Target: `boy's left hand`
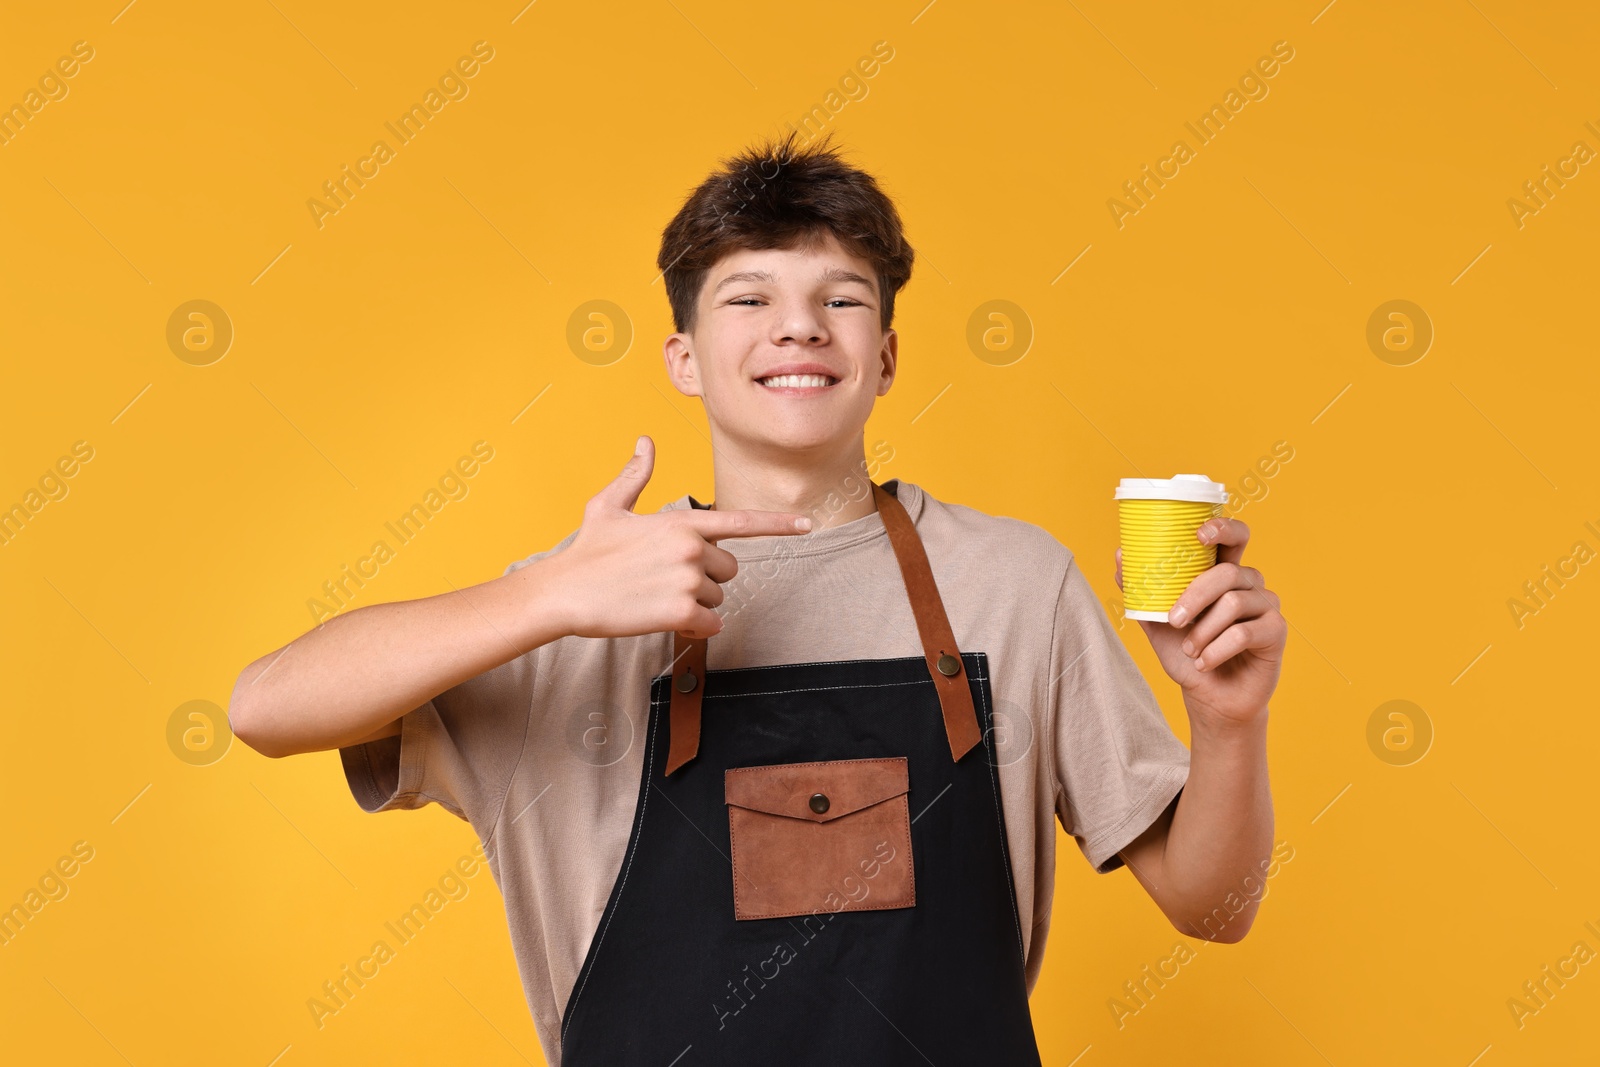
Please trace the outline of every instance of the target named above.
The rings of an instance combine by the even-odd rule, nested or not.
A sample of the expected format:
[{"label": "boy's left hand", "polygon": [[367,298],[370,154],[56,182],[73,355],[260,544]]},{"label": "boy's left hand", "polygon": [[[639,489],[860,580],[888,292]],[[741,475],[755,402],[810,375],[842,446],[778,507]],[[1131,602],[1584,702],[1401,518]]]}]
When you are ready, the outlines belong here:
[{"label": "boy's left hand", "polygon": [[[1201,544],[1218,544],[1218,563],[1192,580],[1173,607],[1167,623],[1138,620],[1168,675],[1182,687],[1190,714],[1206,715],[1218,725],[1253,723],[1264,717],[1279,675],[1287,631],[1278,596],[1266,588],[1260,571],[1239,564],[1250,533],[1247,525],[1235,518],[1211,518],[1196,531]],[[1122,588],[1121,548],[1117,550],[1116,582]]]}]

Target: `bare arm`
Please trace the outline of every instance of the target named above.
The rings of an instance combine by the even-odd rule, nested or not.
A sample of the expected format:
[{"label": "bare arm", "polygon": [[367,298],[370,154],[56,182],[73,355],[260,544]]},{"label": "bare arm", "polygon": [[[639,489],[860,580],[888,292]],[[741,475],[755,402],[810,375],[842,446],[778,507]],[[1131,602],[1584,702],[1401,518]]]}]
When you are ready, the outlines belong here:
[{"label": "bare arm", "polygon": [[[1169,612],[1169,622],[1139,621],[1169,676],[1181,686],[1191,726],[1190,775],[1178,801],[1120,855],[1177,929],[1211,941],[1237,942],[1253,924],[1272,862],[1274,826],[1266,743],[1269,702],[1279,677],[1287,630],[1277,594],[1267,589],[1260,570],[1240,564],[1250,527],[1235,518],[1215,517],[1202,524],[1195,535],[1201,544],[1216,543],[1219,562],[1191,581]],[[1117,577],[1122,585],[1120,548]]]},{"label": "bare arm", "polygon": [[1177,930],[1197,938],[1228,943],[1240,941],[1252,925],[1261,900],[1274,830],[1263,719],[1258,723],[1209,729],[1199,721],[1193,734],[1189,777],[1177,802],[1119,855]]},{"label": "bare arm", "polygon": [[737,575],[736,557],[714,543],[721,538],[798,534],[809,519],[799,514],[761,511],[675,512],[636,516],[632,510],[653,469],[654,443],[644,436],[623,472],[585,505],[584,520],[573,541],[558,552],[488,582],[426,599],[368,606],[334,618],[246,667],[235,684],[228,717],[235,735],[262,755],[277,757],[336,748],[398,734],[400,717],[446,690],[562,636],[619,637],[674,631],[705,638],[721,630],[722,585]]},{"label": "bare arm", "polygon": [[424,599],[367,606],[332,619],[246,667],[238,679],[229,706],[230,728],[249,746],[267,756],[278,757],[342,747],[399,733],[401,716],[449,688],[561,636],[566,625],[550,594],[549,570],[559,553],[482,584]]}]

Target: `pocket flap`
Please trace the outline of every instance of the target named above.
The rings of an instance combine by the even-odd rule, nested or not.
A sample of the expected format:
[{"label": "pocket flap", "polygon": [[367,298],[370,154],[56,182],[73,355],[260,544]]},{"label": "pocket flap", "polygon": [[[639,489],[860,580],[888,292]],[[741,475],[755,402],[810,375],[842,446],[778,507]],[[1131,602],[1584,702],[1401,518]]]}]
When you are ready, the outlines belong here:
[{"label": "pocket flap", "polygon": [[[775,815],[824,823],[909,791],[907,757],[894,757],[797,763],[726,769],[725,776],[725,795],[727,804]],[[813,811],[812,799],[817,793],[826,798],[825,811]]]}]

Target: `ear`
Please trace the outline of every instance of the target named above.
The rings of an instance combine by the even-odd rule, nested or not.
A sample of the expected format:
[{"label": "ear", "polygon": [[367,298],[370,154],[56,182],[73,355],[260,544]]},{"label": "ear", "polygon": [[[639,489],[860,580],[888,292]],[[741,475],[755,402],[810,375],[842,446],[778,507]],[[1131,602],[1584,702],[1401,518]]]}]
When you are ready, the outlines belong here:
[{"label": "ear", "polygon": [[880,376],[876,395],[885,396],[892,385],[897,368],[898,334],[893,328],[886,331],[880,354]]},{"label": "ear", "polygon": [[698,377],[696,362],[692,349],[692,336],[686,333],[673,333],[664,342],[663,352],[668,378],[684,396],[703,396],[703,390]]}]

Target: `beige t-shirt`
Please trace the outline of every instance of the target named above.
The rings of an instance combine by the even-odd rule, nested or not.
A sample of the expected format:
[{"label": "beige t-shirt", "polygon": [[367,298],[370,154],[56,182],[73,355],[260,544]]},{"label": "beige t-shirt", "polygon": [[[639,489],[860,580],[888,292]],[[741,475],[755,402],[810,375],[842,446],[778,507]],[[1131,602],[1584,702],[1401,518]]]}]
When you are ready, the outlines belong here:
[{"label": "beige t-shirt", "polygon": [[[503,896],[524,989],[546,1058],[559,1063],[559,1023],[623,859],[638,797],[651,681],[671,664],[673,635],[665,632],[630,638],[564,637],[454,687],[403,717],[401,735],[340,749],[346,778],[359,805],[368,812],[438,803],[473,824]],[[988,654],[1003,810],[1031,992],[1040,972],[1052,908],[1057,816],[1092,866],[1103,874],[1123,864],[1117,853],[1154,822],[1186,782],[1190,753],[1169,727],[1156,700],[1066,547],[1041,527],[934,499],[915,484],[895,478],[881,484],[903,503],[923,543],[960,649]],[[724,587],[724,630],[709,640],[707,669],[924,654],[908,597],[880,514],[794,536],[720,541],[739,560],[739,574]],[[551,549],[510,565],[507,573],[564,549],[577,531]],[[660,510],[706,506],[686,494]]]}]

